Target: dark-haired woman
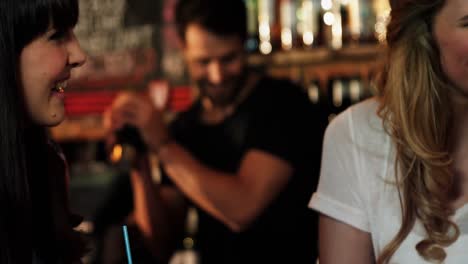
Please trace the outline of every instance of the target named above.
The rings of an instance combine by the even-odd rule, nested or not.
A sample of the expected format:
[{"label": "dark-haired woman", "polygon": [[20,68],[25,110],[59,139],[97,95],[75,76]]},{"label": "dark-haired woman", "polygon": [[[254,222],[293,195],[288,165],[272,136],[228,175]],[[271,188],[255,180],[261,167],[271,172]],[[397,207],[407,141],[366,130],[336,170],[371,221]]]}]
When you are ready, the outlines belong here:
[{"label": "dark-haired woman", "polygon": [[80,66],[86,61],[86,56],[81,49],[72,31],[78,19],[78,0],[1,0],[0,6],[0,179],[0,264],[37,263],[79,263],[84,247],[79,236],[72,229],[74,222],[67,205],[67,176],[64,158],[54,143],[47,137],[46,128],[60,123],[64,118],[64,96],[72,69]]}]

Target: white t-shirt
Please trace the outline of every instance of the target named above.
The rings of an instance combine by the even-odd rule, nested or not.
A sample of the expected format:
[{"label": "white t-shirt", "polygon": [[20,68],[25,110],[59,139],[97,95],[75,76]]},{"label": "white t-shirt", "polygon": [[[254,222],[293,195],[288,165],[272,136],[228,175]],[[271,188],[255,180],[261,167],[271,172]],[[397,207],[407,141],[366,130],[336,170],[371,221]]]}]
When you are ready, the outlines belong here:
[{"label": "white t-shirt", "polygon": [[[375,255],[379,256],[383,249],[396,235],[401,225],[401,211],[396,186],[391,182],[395,182],[394,174],[395,152],[391,139],[383,128],[382,121],[377,115],[378,102],[374,99],[370,99],[347,109],[333,120],[328,127],[325,134],[320,180],[317,192],[312,197],[309,207],[319,212],[363,231],[370,232]],[[457,241],[445,249],[447,254],[444,264],[457,264],[468,263],[468,203],[458,210],[452,219],[458,224],[461,234]],[[427,263],[416,251],[415,245],[425,237],[425,231],[418,221],[411,232],[396,252],[389,263],[396,264],[410,264]]]}]

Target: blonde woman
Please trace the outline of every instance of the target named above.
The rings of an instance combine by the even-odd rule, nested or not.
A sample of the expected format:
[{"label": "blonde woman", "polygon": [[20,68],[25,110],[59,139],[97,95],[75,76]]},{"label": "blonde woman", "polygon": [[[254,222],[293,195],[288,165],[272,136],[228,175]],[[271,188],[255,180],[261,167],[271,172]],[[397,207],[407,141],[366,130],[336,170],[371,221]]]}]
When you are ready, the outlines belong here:
[{"label": "blonde woman", "polygon": [[359,263],[442,263],[451,264],[468,263],[468,0],[393,0],[391,4],[391,19],[388,29],[388,58],[379,86],[379,96],[355,106],[338,116],[329,126],[325,136],[320,184],[310,203],[310,207],[320,212],[320,264]]}]

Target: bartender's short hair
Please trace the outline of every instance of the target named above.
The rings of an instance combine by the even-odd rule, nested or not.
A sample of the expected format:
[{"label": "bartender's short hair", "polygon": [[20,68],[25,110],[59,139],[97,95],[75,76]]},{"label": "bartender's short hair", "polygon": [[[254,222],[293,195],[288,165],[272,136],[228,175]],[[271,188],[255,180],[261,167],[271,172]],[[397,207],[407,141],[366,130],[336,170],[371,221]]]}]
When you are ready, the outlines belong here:
[{"label": "bartender's short hair", "polygon": [[243,0],[179,0],[175,9],[175,17],[178,34],[181,40],[185,42],[185,35],[188,25],[192,24],[196,24],[213,33],[220,36],[229,36],[236,35],[240,37],[242,41],[246,40],[247,34],[246,7]]}]

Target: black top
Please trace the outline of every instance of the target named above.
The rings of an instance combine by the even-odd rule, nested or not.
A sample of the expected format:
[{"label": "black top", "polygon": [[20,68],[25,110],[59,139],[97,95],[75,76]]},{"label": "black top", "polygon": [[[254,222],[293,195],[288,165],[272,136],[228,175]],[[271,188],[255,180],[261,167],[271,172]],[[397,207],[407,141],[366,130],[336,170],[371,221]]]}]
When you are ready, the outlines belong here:
[{"label": "black top", "polygon": [[201,103],[197,101],[187,112],[181,113],[171,126],[171,131],[174,138],[200,161],[211,168],[234,174],[238,170],[241,160],[246,152],[253,149],[262,150],[288,162],[295,168],[294,174],[286,187],[248,228],[241,233],[233,233],[222,223],[199,208],[199,224],[196,242],[203,264],[212,263],[312,263],[317,255],[317,215],[306,206],[317,184],[319,171],[322,137],[326,122],[321,113],[308,99],[304,90],[290,82],[285,80],[275,80],[265,76],[244,102],[238,106],[236,112],[218,125],[207,125],[200,122]]}]

